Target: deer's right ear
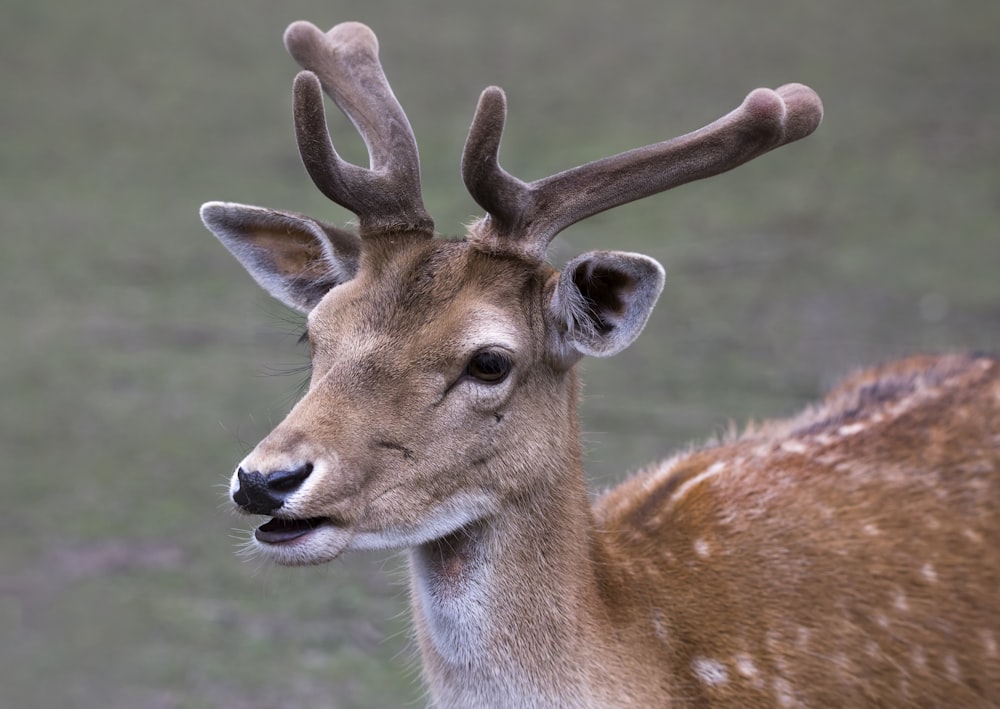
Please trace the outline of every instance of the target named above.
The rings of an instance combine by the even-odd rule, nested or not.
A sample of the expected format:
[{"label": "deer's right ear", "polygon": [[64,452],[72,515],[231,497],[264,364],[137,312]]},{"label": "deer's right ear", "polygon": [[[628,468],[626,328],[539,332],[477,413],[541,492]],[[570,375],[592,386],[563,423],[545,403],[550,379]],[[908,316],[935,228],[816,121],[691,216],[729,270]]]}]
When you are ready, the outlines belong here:
[{"label": "deer's right ear", "polygon": [[205,225],[239,261],[265,290],[287,306],[307,314],[330,289],[353,278],[358,268],[360,249],[359,236],[301,215],[232,203],[210,202],[201,206],[200,215]]},{"label": "deer's right ear", "polygon": [[631,344],[642,331],[663,288],[665,275],[662,266],[653,259],[639,254],[611,251],[595,251],[578,256],[566,264],[556,283],[549,307],[549,314],[554,326],[559,354],[568,361],[574,361],[583,355],[604,357],[616,354]]}]

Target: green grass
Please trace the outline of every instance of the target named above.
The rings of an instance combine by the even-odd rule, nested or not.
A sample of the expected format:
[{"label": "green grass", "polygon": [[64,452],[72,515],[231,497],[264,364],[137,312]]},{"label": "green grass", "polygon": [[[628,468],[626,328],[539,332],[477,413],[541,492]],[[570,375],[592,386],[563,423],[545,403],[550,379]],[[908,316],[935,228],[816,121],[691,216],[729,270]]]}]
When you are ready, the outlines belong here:
[{"label": "green grass", "polygon": [[[441,231],[455,233],[478,210],[462,188],[456,167],[478,91],[493,82],[507,89],[511,111],[502,156],[505,167],[529,180],[595,158],[690,130],[731,109],[754,86],[800,81],[813,85],[826,101],[826,122],[813,137],[723,176],[598,216],[568,231],[553,247],[557,261],[593,247],[644,251],[665,263],[669,282],[642,340],[618,358],[587,362],[583,409],[590,474],[599,485],[735,422],[790,413],[849,368],[914,350],[1000,349],[1000,145],[999,4],[910,2],[770,3],[767,13],[738,2],[533,3],[360,2],[88,2],[12,0],[1,11],[0,79],[6,100],[0,115],[0,333],[0,477],[5,501],[0,540],[0,707],[355,707],[420,705],[418,666],[407,629],[405,573],[399,556],[356,555],[320,569],[288,571],[257,567],[232,554],[245,534],[223,504],[223,487],[232,466],[283,414],[295,395],[298,377],[261,375],[302,363],[292,324],[197,222],[197,206],[208,199],[247,201],[346,222],[350,216],[322,199],[299,167],[290,124],[290,83],[296,69],[279,42],[286,23],[302,18],[327,26],[346,19],[366,20],[380,35],[383,62],[420,141],[426,201]],[[361,161],[360,143],[340,117],[331,121],[339,148]]]}]

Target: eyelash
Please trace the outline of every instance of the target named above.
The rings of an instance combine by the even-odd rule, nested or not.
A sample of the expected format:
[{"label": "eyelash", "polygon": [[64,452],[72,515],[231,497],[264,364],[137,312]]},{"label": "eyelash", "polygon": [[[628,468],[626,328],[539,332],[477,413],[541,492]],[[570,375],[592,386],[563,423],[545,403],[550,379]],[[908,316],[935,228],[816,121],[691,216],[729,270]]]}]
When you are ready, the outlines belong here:
[{"label": "eyelash", "polygon": [[486,385],[494,385],[499,384],[506,380],[510,373],[513,364],[509,356],[505,353],[493,350],[485,350],[476,353],[470,360],[466,367],[466,375]]}]

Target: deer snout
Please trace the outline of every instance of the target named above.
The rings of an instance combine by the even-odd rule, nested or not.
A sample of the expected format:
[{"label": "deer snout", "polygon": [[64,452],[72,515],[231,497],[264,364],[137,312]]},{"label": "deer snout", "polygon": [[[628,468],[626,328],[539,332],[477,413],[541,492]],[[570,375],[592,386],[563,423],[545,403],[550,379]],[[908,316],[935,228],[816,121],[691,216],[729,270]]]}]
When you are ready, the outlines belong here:
[{"label": "deer snout", "polygon": [[238,485],[232,491],[232,499],[243,511],[253,514],[271,514],[282,507],[286,499],[296,492],[313,471],[313,464],[308,462],[291,469],[278,470],[267,473],[259,471],[247,471],[240,467],[237,471],[236,476]]}]

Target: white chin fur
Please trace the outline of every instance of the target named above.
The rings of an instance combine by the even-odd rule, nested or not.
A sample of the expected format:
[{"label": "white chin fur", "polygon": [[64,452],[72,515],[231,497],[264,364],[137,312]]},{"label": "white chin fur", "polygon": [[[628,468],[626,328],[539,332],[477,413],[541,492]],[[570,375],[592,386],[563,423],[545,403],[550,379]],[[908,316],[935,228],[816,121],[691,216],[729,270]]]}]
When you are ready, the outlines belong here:
[{"label": "white chin fur", "polygon": [[316,565],[333,561],[348,548],[352,535],[348,530],[330,525],[323,525],[292,541],[274,544],[261,542],[253,538],[253,550],[262,558],[277,564],[287,566],[297,566]]}]

